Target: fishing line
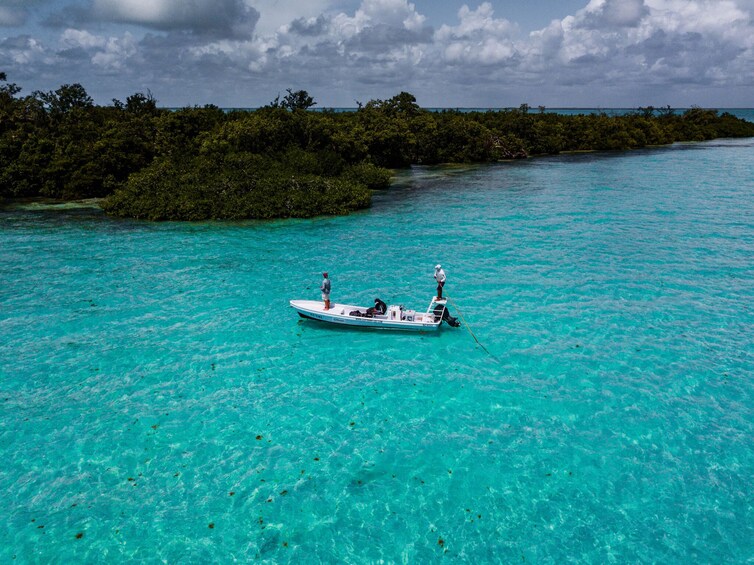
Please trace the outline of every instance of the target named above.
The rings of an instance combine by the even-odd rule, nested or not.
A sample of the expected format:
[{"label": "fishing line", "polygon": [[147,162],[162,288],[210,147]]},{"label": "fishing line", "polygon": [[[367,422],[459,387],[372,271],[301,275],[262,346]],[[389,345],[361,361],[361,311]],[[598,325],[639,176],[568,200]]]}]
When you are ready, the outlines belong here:
[{"label": "fishing line", "polygon": [[451,303],[458,313],[463,322],[463,324],[474,340],[487,354],[500,364],[503,365],[503,361],[489,351],[478,339],[465,319],[460,309],[454,301],[450,297],[446,295],[446,299]]}]

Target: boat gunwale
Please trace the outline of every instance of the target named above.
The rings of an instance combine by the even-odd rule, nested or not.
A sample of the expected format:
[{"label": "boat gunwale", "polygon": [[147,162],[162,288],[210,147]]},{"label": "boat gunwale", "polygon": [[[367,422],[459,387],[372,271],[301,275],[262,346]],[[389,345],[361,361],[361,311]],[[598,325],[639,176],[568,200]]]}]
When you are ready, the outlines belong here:
[{"label": "boat gunwale", "polygon": [[[375,329],[419,331],[436,331],[441,326],[442,318],[431,322],[402,320],[391,320],[385,315],[371,318],[352,316],[344,312],[355,310],[366,310],[366,307],[343,304],[333,304],[329,310],[325,311],[322,307],[314,309],[313,305],[322,305],[317,300],[289,300],[290,305],[303,318],[329,323],[339,326],[346,326]],[[419,312],[423,315],[430,313]]]}]

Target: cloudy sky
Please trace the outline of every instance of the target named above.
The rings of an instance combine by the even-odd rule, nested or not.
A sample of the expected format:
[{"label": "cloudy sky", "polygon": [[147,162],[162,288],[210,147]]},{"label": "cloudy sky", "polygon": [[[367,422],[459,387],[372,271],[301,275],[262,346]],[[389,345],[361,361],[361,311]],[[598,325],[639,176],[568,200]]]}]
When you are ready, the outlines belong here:
[{"label": "cloudy sky", "polygon": [[754,107],[754,0],[489,0],[485,2],[445,0],[105,0],[0,0],[0,69],[27,94],[35,90],[53,90],[66,83],[81,83],[100,105],[149,89],[162,107],[213,104],[223,107],[253,107],[268,103],[287,88],[308,90],[321,107],[353,107],[357,101],[388,98],[402,91],[412,92],[424,107],[510,107],[525,103],[555,107],[614,107],[661,106]]}]

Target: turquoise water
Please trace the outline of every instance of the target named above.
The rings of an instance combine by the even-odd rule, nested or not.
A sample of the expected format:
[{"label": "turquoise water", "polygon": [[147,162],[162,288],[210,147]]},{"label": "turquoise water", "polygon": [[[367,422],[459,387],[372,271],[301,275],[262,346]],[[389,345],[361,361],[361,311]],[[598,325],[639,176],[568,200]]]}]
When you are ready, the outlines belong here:
[{"label": "turquoise water", "polygon": [[[744,563],[754,559],[754,344],[754,140],[722,141],[624,153],[573,155],[478,167],[415,168],[400,175],[393,189],[376,196],[372,210],[346,217],[296,221],[181,224],[114,221],[93,210],[11,210],[0,213],[0,500],[5,524],[0,530],[0,562],[74,563],[135,561],[181,563],[246,561],[371,563],[375,562],[624,563]],[[432,267],[440,261],[448,274],[447,293],[485,350],[465,330],[446,327],[437,335],[348,331],[299,319],[287,304],[290,298],[317,298],[321,270],[330,270],[334,300],[370,304],[374,297],[423,309],[433,292]]]}]

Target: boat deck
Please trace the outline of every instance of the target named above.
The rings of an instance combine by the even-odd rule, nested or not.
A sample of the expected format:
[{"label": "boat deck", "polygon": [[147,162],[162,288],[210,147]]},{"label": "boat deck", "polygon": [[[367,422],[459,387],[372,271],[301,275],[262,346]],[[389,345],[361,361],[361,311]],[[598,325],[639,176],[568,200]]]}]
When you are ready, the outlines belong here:
[{"label": "boat deck", "polygon": [[332,303],[330,309],[325,310],[323,301],[307,300],[291,300],[290,304],[302,317],[336,324],[384,329],[430,331],[437,330],[442,320],[430,310],[436,304],[444,304],[444,301],[432,302],[427,312],[418,312],[414,310],[406,310],[396,306],[389,306],[386,314],[376,314],[370,317],[351,315],[351,312],[359,312],[363,314],[367,312],[368,307],[338,303]]}]

